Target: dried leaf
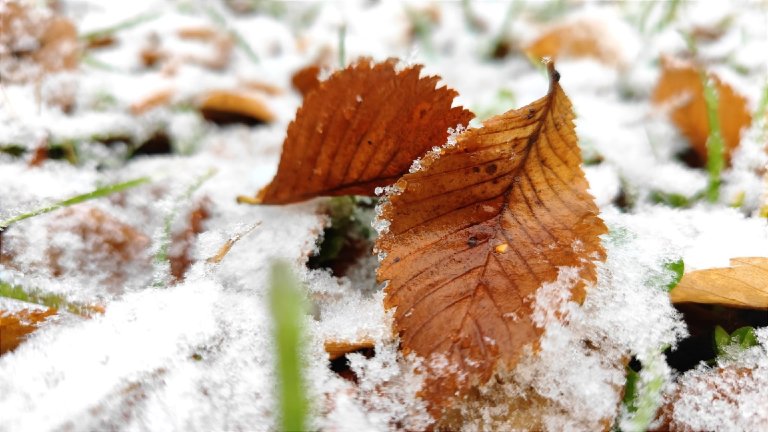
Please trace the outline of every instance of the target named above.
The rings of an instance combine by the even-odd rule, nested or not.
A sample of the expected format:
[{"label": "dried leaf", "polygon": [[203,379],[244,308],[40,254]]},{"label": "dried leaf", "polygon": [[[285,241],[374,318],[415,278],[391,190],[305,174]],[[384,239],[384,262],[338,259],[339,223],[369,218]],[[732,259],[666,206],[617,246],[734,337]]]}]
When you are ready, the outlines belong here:
[{"label": "dried leaf", "polygon": [[388,229],[377,241],[378,250],[386,254],[377,273],[379,281],[387,281],[385,307],[394,309],[394,325],[405,353],[414,352],[430,364],[445,363],[441,370],[433,367],[423,393],[435,417],[456,393],[462,394],[474,385],[485,383],[497,368],[512,369],[526,346],[535,345],[544,330],[532,318],[536,293],[543,284],[557,280],[560,266],[577,267],[581,280],[564,295],[580,302],[584,299],[584,284],[596,281],[594,261],[606,256],[598,237],[607,231],[592,197],[587,193],[588,184],[580,167],[581,158],[574,129],[572,105],[558,83],[559,75],[550,63],[551,84],[548,95],[520,109],[487,120],[481,129],[471,129],[456,137],[455,146],[450,143],[421,161],[421,170],[405,175],[396,185],[397,189],[381,207],[381,218],[390,222]]},{"label": "dried leaf", "polygon": [[[707,139],[710,132],[701,71],[691,63],[673,60],[665,57],[662,61],[662,74],[651,98],[655,104],[669,111],[670,118],[687,139],[703,165],[707,158]],[[718,115],[722,135],[725,142],[725,154],[726,162],[730,161],[733,151],[739,146],[741,130],[748,127],[752,120],[746,99],[721,80],[717,76],[710,74],[716,85],[719,100]]]},{"label": "dried leaf", "polygon": [[376,187],[390,184],[407,171],[414,159],[424,154],[429,148],[444,141],[449,127],[468,123],[473,114],[460,107],[450,108],[456,92],[445,87],[434,89],[439,79],[435,76],[419,78],[421,66],[412,66],[397,72],[396,60],[391,59],[383,63],[373,64],[368,60],[362,60],[347,68],[334,74],[306,97],[303,106],[297,111],[296,118],[289,126],[277,174],[269,185],[260,191],[255,201],[267,204],[282,204],[296,202],[319,196],[360,195],[373,195]]},{"label": "dried leaf", "polygon": [[[763,366],[743,367],[736,364],[731,364],[711,369],[698,369],[687,372],[667,395],[654,423],[653,431],[741,430],[763,430],[768,421],[768,407],[765,403],[765,387],[768,382],[768,375]],[[710,415],[700,415],[705,412]]]},{"label": "dried leaf", "polygon": [[624,58],[621,46],[617,44],[603,22],[593,19],[580,18],[566,21],[551,26],[523,50],[530,57],[537,59],[547,57],[552,59],[565,58],[592,58],[610,66],[621,66]]},{"label": "dried leaf", "polygon": [[0,75],[4,82],[16,82],[21,83],[33,81],[40,78],[47,73],[52,73],[76,68],[80,57],[76,29],[72,22],[61,16],[55,15],[45,8],[37,8],[18,1],[4,2],[0,10],[0,45]]},{"label": "dried leaf", "polygon": [[158,107],[168,105],[172,99],[174,94],[174,90],[170,88],[165,88],[154,92],[131,104],[130,109],[132,114],[139,115]]},{"label": "dried leaf", "polygon": [[169,254],[171,273],[176,282],[182,281],[187,271],[193,263],[193,250],[197,236],[203,232],[204,224],[210,216],[210,212],[211,202],[207,197],[197,203],[188,216],[187,223],[183,230],[173,234]]},{"label": "dried leaf", "polygon": [[204,96],[200,106],[200,110],[205,118],[217,122],[228,122],[249,119],[254,122],[262,122],[269,123],[275,120],[274,115],[264,102],[262,98],[256,95],[248,94],[227,90],[216,90],[210,92]]},{"label": "dried leaf", "polygon": [[56,313],[55,309],[50,308],[43,310],[32,310],[26,309],[16,312],[11,312],[0,310],[0,356],[17,348],[30,333],[34,332],[43,321],[48,317]]},{"label": "dried leaf", "polygon": [[374,348],[375,344],[373,340],[369,339],[364,339],[356,341],[349,341],[327,340],[324,343],[324,347],[329,356],[329,360],[332,361],[345,355],[354,352],[364,349],[369,349]]},{"label": "dried leaf", "polygon": [[[42,244],[32,244],[26,237],[11,234],[3,240],[5,249],[0,252],[0,264],[27,272],[29,268],[43,269],[53,277],[71,277],[77,275],[96,281],[106,290],[113,293],[123,293],[125,283],[132,273],[151,270],[151,262],[146,254],[151,241],[147,236],[132,226],[97,208],[80,205],[66,208],[59,211],[56,218],[46,225],[46,242]],[[71,236],[80,240],[76,248],[69,242],[65,244],[54,239],[60,235]],[[41,253],[32,258],[27,253],[25,258],[18,257],[14,252],[23,251],[30,248],[41,249]]]},{"label": "dried leaf", "polygon": [[318,87],[320,83],[318,76],[321,70],[320,66],[316,64],[311,64],[298,70],[292,77],[291,83],[294,88],[300,92],[302,96],[306,96],[311,91]]},{"label": "dried leaf", "polygon": [[748,257],[744,258],[732,258],[730,267],[705,269],[685,273],[679,284],[672,291],[670,296],[673,303],[693,303],[716,304],[734,307],[757,309],[768,309],[768,258],[762,257]]}]

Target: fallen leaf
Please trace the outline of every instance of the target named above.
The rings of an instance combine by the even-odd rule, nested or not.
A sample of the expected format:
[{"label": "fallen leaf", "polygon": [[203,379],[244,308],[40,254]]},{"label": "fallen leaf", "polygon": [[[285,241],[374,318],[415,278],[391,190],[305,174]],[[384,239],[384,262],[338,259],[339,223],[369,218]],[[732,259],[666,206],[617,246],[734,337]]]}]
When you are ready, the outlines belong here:
[{"label": "fallen leaf", "polygon": [[[672,121],[688,140],[699,159],[698,164],[703,166],[707,159],[707,141],[710,131],[701,70],[691,63],[662,57],[662,74],[652,94],[652,101],[663,110],[667,110]],[[752,121],[747,101],[744,97],[734,91],[732,87],[722,81],[715,74],[710,74],[716,85],[718,96],[718,117],[723,138],[725,142],[725,159],[727,164],[739,143],[742,129],[749,127]]]},{"label": "fallen leaf", "polygon": [[279,96],[285,93],[283,89],[275,85],[271,84],[267,82],[256,80],[250,79],[241,81],[241,85],[245,88],[266,94],[270,96]]},{"label": "fallen leaf", "polygon": [[327,340],[324,343],[324,347],[329,356],[329,360],[332,361],[345,355],[354,352],[364,349],[369,349],[374,348],[375,344],[373,340],[369,339],[364,339],[356,341],[349,341]]},{"label": "fallen leaf", "polygon": [[35,331],[42,322],[49,316],[56,314],[56,309],[49,308],[44,310],[33,310],[25,309],[15,312],[9,312],[4,310],[0,310],[0,356],[8,352],[15,350],[24,340],[28,335]]},{"label": "fallen leaf", "polygon": [[598,20],[586,18],[579,18],[566,20],[548,27],[540,36],[524,48],[525,54],[537,60],[546,57],[553,59],[566,58],[592,58],[610,66],[621,66],[625,63],[621,45],[616,43],[615,38],[602,20]]},{"label": "fallen leaf", "polygon": [[[115,294],[122,293],[125,289],[125,282],[130,279],[131,274],[151,271],[151,262],[147,253],[151,240],[142,232],[112,215],[97,208],[84,205],[63,208],[57,215],[44,225],[44,243],[34,244],[21,232],[14,234],[11,230],[3,241],[4,249],[0,251],[0,264],[21,271],[43,271],[53,277],[84,277],[96,283],[106,291]],[[40,250],[39,254],[31,255],[23,252],[30,249]],[[79,240],[76,242],[62,241],[61,238]]]},{"label": "fallen leaf", "polygon": [[316,64],[310,64],[294,73],[291,80],[292,86],[302,94],[302,96],[306,96],[311,91],[318,87],[320,83],[318,76],[321,70],[320,66]]},{"label": "fallen leaf", "polygon": [[[656,431],[740,430],[763,430],[768,421],[768,407],[765,403],[765,389],[768,382],[768,375],[764,365],[745,367],[733,364],[710,369],[697,369],[687,372],[665,396],[664,402],[658,413],[651,430]],[[705,412],[714,414],[709,415],[700,415]]]},{"label": "fallen leaf", "polygon": [[716,304],[733,307],[757,309],[768,309],[768,258],[762,257],[747,257],[743,258],[732,258],[730,267],[698,270],[685,273],[679,284],[671,291],[670,296],[673,303],[685,303]]},{"label": "fallen leaf", "polygon": [[412,352],[426,359],[430,375],[421,394],[430,404],[430,411],[436,418],[453,397],[487,381],[498,367],[509,370],[517,363],[525,346],[535,346],[544,330],[532,318],[536,293],[543,284],[557,280],[560,267],[578,267],[579,282],[572,287],[558,288],[563,295],[581,303],[585,294],[585,284],[596,281],[594,261],[606,257],[598,236],[607,231],[592,197],[587,192],[588,184],[581,169],[581,157],[574,129],[572,105],[558,83],[559,76],[550,62],[550,90],[546,96],[522,108],[488,119],[481,128],[468,130],[420,161],[421,169],[406,175],[394,185],[400,191],[390,193],[380,208],[380,223],[387,220],[390,226],[377,240],[377,250],[385,255],[378,271],[378,281],[387,281],[385,308],[394,309],[394,326],[405,354]]},{"label": "fallen leaf", "polygon": [[199,106],[200,111],[205,118],[212,121],[225,123],[244,120],[249,123],[254,122],[270,123],[275,119],[274,115],[262,98],[256,95],[229,90],[215,90],[206,94]]},{"label": "fallen leaf", "polygon": [[301,201],[319,196],[360,195],[373,195],[376,187],[391,184],[408,170],[413,160],[422,155],[433,146],[444,141],[449,127],[468,123],[473,114],[461,107],[450,108],[456,92],[445,87],[435,88],[440,78],[435,76],[420,78],[421,66],[410,66],[398,72],[395,58],[375,64],[364,58],[346,69],[335,73],[307,96],[294,121],[289,125],[277,173],[271,183],[259,192],[254,202],[266,204],[283,204]]},{"label": "fallen leaf", "polygon": [[[182,64],[191,64],[201,66],[208,69],[220,71],[225,69],[229,66],[235,42],[231,34],[208,27],[187,27],[178,29],[175,36],[182,42],[195,42],[211,46],[208,55],[197,54],[205,51],[199,49],[192,53],[179,52],[178,46],[173,47],[174,44],[162,43],[165,41],[156,33],[149,33],[145,45],[139,53],[142,63],[147,67],[153,67],[160,66],[163,73],[167,75],[174,75]],[[166,40],[174,38],[170,35],[166,35]],[[172,48],[164,48],[164,46],[172,46]]]},{"label": "fallen leaf", "polygon": [[154,92],[131,104],[130,107],[131,113],[135,115],[139,115],[158,107],[168,105],[172,99],[174,94],[174,90],[170,88],[165,88]]},{"label": "fallen leaf", "polygon": [[80,56],[76,28],[69,19],[53,14],[48,9],[35,7],[18,1],[4,2],[0,10],[0,44],[0,75],[3,81],[21,83],[35,81],[46,74],[77,68]]},{"label": "fallen leaf", "polygon": [[210,216],[210,209],[211,203],[209,199],[205,198],[199,202],[189,213],[187,223],[183,230],[174,233],[171,240],[171,246],[169,252],[169,258],[171,274],[177,283],[183,280],[187,271],[193,263],[193,250],[197,236],[204,231],[204,224]]}]

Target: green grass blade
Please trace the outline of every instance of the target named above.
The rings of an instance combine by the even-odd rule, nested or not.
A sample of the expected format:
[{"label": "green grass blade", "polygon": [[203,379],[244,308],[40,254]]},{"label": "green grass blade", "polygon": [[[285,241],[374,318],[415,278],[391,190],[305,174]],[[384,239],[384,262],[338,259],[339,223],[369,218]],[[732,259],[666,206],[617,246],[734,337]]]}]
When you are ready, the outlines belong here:
[{"label": "green grass blade", "polygon": [[347,28],[346,24],[342,24],[339,28],[338,35],[338,54],[339,68],[343,70],[346,66],[346,51],[345,47],[346,43],[346,34]]},{"label": "green grass blade", "polygon": [[269,292],[269,300],[274,328],[273,332],[277,350],[277,361],[276,368],[279,392],[279,400],[280,424],[278,429],[282,431],[306,431],[306,418],[308,407],[302,373],[301,347],[303,338],[304,300],[299,283],[286,262],[276,262],[272,265]]},{"label": "green grass blade", "polygon": [[7,298],[60,310],[65,310],[71,313],[83,316],[91,316],[94,312],[98,312],[98,307],[91,306],[75,302],[68,301],[64,296],[57,294],[44,292],[38,289],[28,289],[2,281],[0,281],[0,298]]},{"label": "green grass blade", "polygon": [[149,177],[142,177],[130,181],[104,186],[93,191],[64,200],[45,207],[18,215],[0,222],[0,232],[12,224],[32,217],[51,212],[59,209],[86,201],[103,197],[135,187],[152,181]]},{"label": "green grass blade", "polygon": [[[210,169],[204,174],[198,177],[175,201],[172,209],[166,216],[164,220],[163,230],[160,239],[160,243],[155,254],[154,259],[157,264],[169,266],[169,252],[171,240],[171,234],[173,223],[177,217],[179,211],[184,203],[208,180],[218,172],[214,169]],[[164,276],[158,276],[153,285],[156,286],[163,286],[167,284],[162,280]],[[160,271],[157,275],[163,275],[165,271]]]},{"label": "green grass blade", "polygon": [[78,36],[82,40],[89,41],[96,40],[111,36],[120,31],[134,27],[141,24],[158,18],[160,14],[154,13],[145,13],[140,15],[133,17],[108,27],[84,33]]},{"label": "green grass blade", "polygon": [[716,202],[719,198],[719,192],[721,181],[721,176],[724,166],[724,155],[725,149],[718,115],[719,99],[715,82],[703,72],[702,76],[709,128],[709,135],[706,143],[707,149],[707,170],[709,175],[709,179],[706,194],[707,199],[711,202]]}]

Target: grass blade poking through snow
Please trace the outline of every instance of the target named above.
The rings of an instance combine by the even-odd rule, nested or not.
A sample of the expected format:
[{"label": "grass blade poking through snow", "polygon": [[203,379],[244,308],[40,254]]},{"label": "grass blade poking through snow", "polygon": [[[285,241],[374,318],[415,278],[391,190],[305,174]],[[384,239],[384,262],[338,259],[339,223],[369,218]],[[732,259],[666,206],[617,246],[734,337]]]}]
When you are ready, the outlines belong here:
[{"label": "grass blade poking through snow", "polygon": [[154,287],[166,286],[170,272],[169,250],[171,241],[173,224],[183,204],[209,179],[215,175],[217,171],[214,169],[209,169],[206,173],[200,176],[179,196],[175,199],[170,212],[166,214],[163,227],[155,255],[154,260],[156,265]]},{"label": "grass blade poking through snow", "polygon": [[654,418],[662,400],[662,392],[669,369],[665,361],[663,353],[664,347],[657,352],[650,353],[642,363],[642,369],[638,372],[628,373],[628,379],[621,417],[619,423],[619,430],[626,432],[635,432],[646,431]]},{"label": "grass blade poking through snow", "polygon": [[119,192],[150,182],[150,177],[142,177],[130,181],[109,185],[98,188],[93,191],[64,200],[45,207],[18,215],[0,222],[0,232],[12,224],[32,217],[51,212],[59,209],[86,201],[107,196],[114,193]]},{"label": "grass blade poking through snow", "polygon": [[706,192],[707,199],[711,202],[716,202],[719,198],[719,189],[721,181],[721,173],[724,167],[724,141],[722,136],[718,114],[718,107],[719,103],[716,83],[703,72],[702,76],[709,128],[709,135],[706,142],[707,150],[707,168],[709,175],[709,180]]},{"label": "grass blade poking through snow", "polygon": [[307,409],[307,403],[302,373],[301,346],[303,338],[302,322],[305,314],[304,302],[299,281],[295,277],[287,263],[278,261],[272,265],[269,292],[270,308],[272,312],[273,332],[277,351],[276,362],[276,373],[278,381],[280,422],[279,430],[288,431],[304,431],[306,425],[305,421]]},{"label": "grass blade poking through snow", "polygon": [[47,293],[37,289],[28,289],[2,281],[0,281],[0,298],[6,298],[39,305],[58,310],[65,310],[71,313],[85,317],[89,317],[96,313],[103,313],[103,307],[93,304],[86,304],[68,301],[64,296],[52,293]]}]

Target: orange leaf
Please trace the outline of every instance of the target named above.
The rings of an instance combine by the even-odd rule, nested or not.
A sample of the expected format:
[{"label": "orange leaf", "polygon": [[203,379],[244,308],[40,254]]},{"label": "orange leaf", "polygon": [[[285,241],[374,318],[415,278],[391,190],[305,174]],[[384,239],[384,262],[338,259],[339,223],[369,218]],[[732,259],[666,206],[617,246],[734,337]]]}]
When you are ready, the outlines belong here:
[{"label": "orange leaf", "polygon": [[[672,121],[687,139],[703,165],[707,159],[707,150],[706,143],[710,132],[701,71],[691,63],[673,60],[665,57],[662,61],[662,74],[651,98],[655,104],[667,107]],[[727,84],[714,75],[710,74],[715,83],[718,94],[718,117],[722,134],[725,144],[725,159],[729,162],[733,152],[739,146],[741,129],[749,127],[752,121],[746,98],[737,93]]]},{"label": "orange leaf", "polygon": [[746,258],[732,258],[730,267],[699,270],[685,273],[678,285],[671,291],[670,296],[673,303],[682,303],[686,302],[723,305],[733,307],[759,309],[768,309],[768,258],[762,257],[748,257]]},{"label": "orange leaf", "polygon": [[469,130],[457,136],[455,145],[449,144],[421,160],[422,170],[405,175],[396,185],[398,189],[381,207],[381,218],[391,223],[377,241],[377,249],[386,254],[377,273],[379,281],[389,280],[384,306],[394,309],[394,325],[401,338],[402,349],[427,359],[427,365],[443,360],[442,370],[432,367],[423,394],[436,418],[455,394],[465,394],[467,389],[487,381],[498,367],[511,369],[518,361],[525,346],[535,345],[544,330],[533,321],[534,298],[541,285],[557,280],[560,266],[578,267],[581,280],[564,293],[579,302],[584,299],[584,282],[595,282],[596,276],[593,260],[606,256],[598,237],[607,231],[592,197],[587,193],[588,184],[580,167],[582,161],[574,129],[572,105],[558,83],[559,75],[550,63],[550,89],[547,95],[527,106],[487,120],[482,128]]},{"label": "orange leaf", "polygon": [[617,45],[606,27],[601,21],[583,18],[559,23],[552,26],[525,48],[525,54],[536,59],[547,57],[554,59],[563,58],[592,58],[610,66],[620,66],[622,57],[621,46]]},{"label": "orange leaf", "polygon": [[324,349],[328,354],[331,361],[339,358],[344,355],[364,349],[374,348],[375,344],[373,340],[365,338],[357,341],[349,341],[327,340],[324,343]]},{"label": "orange leaf", "polygon": [[4,1],[0,7],[0,66],[3,81],[21,83],[34,81],[49,73],[53,73],[76,68],[79,62],[80,55],[77,37],[77,30],[72,22],[62,16],[49,13],[43,8],[34,7],[27,2],[13,1]]},{"label": "orange leaf", "polygon": [[376,187],[391,184],[408,170],[413,160],[422,155],[433,146],[445,141],[448,127],[469,123],[473,115],[461,107],[450,108],[456,92],[445,87],[434,89],[440,78],[434,76],[419,78],[421,66],[412,66],[398,72],[395,58],[376,64],[364,59],[345,69],[334,74],[307,95],[293,122],[289,125],[277,174],[269,185],[260,191],[255,201],[265,204],[282,204],[296,202],[319,196],[360,195],[373,195]]},{"label": "orange leaf", "polygon": [[135,115],[139,115],[158,107],[168,105],[172,99],[174,94],[174,90],[170,88],[166,88],[159,90],[152,93],[131,104],[130,107],[131,113]]},{"label": "orange leaf", "polygon": [[0,355],[15,350],[24,340],[30,333],[34,332],[43,321],[48,317],[56,313],[55,309],[49,308],[45,310],[32,310],[26,309],[12,313],[0,309]]},{"label": "orange leaf", "polygon": [[318,87],[320,83],[318,76],[321,70],[320,66],[316,64],[311,64],[296,71],[291,80],[292,86],[302,94],[302,96],[306,96],[311,91]]},{"label": "orange leaf", "polygon": [[252,121],[268,123],[274,121],[274,115],[261,98],[255,95],[245,94],[234,91],[226,90],[216,90],[208,93],[203,99],[200,105],[200,110],[204,117],[209,120],[226,122],[236,119],[244,118]]}]

